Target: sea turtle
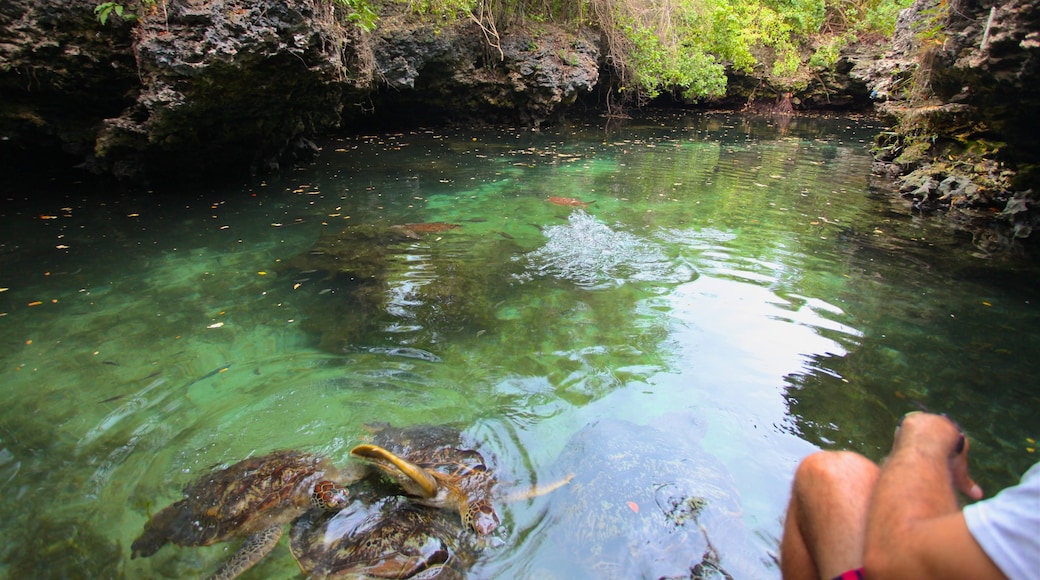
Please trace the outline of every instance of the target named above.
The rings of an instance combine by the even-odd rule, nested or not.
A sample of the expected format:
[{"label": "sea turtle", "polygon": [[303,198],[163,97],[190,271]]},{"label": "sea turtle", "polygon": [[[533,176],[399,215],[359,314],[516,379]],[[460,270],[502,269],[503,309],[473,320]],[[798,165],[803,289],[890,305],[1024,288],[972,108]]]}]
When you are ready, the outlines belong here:
[{"label": "sea turtle", "polygon": [[214,470],[186,486],[181,499],[159,511],[146,523],[142,533],[132,544],[132,558],[150,556],[167,543],[183,546],[204,546],[240,537],[248,538],[242,546],[215,574],[213,578],[234,578],[263,558],[277,543],[282,534],[284,525],[304,513],[312,503],[317,483],[326,509],[339,509],[349,501],[349,493],[338,484],[331,483],[346,475],[333,466],[329,460],[314,454],[290,450],[280,450],[264,455],[249,458],[223,469]]},{"label": "sea turtle", "polygon": [[559,196],[551,196],[546,199],[552,204],[567,207],[573,207],[586,208],[591,204],[596,202],[594,201],[584,201],[579,199]]},{"label": "sea turtle", "polygon": [[554,577],[640,578],[731,578],[730,571],[742,578],[769,577],[769,571],[745,569],[750,554],[735,486],[720,463],[691,441],[691,425],[674,428],[662,427],[663,420],[650,427],[619,420],[601,419],[573,435],[561,454],[556,468],[574,472],[573,482],[550,499],[548,507],[549,521],[543,528],[538,563]]},{"label": "sea turtle", "polygon": [[424,234],[437,233],[441,233],[460,228],[461,225],[442,222],[426,222],[422,223],[410,223],[391,225],[390,229],[413,239],[421,239]]},{"label": "sea turtle", "polygon": [[476,559],[476,551],[472,536],[461,524],[456,516],[444,510],[421,505],[366,481],[352,487],[350,503],[342,510],[334,512],[312,509],[295,521],[290,531],[290,551],[305,574],[310,578],[395,579],[440,579],[461,578]]},{"label": "sea turtle", "polygon": [[352,456],[369,462],[400,485],[403,490],[423,505],[457,511],[466,525],[481,535],[491,534],[498,526],[499,518],[491,502],[492,489],[496,483],[495,476],[479,452],[464,445],[461,432],[453,427],[423,425],[404,428],[394,428],[387,425],[369,427],[374,433],[372,444],[360,444],[351,450]]}]

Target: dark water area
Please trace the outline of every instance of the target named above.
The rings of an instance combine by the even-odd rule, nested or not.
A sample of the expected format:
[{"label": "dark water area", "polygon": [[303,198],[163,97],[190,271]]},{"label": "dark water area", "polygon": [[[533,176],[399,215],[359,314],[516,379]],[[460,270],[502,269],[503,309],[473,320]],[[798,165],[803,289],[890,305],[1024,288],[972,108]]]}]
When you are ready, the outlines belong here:
[{"label": "dark water area", "polygon": [[[14,172],[4,179],[0,220],[0,448],[0,575],[7,577],[183,578],[211,574],[238,543],[198,548],[167,546],[149,558],[130,559],[130,545],[150,515],[180,497],[181,488],[211,468],[277,449],[303,449],[349,465],[351,447],[367,438],[366,424],[451,423],[480,445],[501,481],[501,527],[473,564],[472,577],[653,577],[687,574],[712,544],[724,568],[737,578],[778,578],[774,559],[791,477],[799,460],[816,449],[852,449],[879,460],[886,454],[897,418],[920,405],[955,418],[972,440],[971,469],[987,492],[1012,484],[1036,460],[1040,408],[1037,264],[1016,258],[985,256],[940,221],[913,216],[870,172],[869,146],[880,125],[867,118],[794,118],[790,123],[733,115],[667,114],[607,125],[601,118],[534,132],[514,129],[435,129],[350,136],[328,140],[314,165],[244,182],[199,181],[135,194],[104,183]],[[285,540],[246,578],[302,577]],[[508,493],[570,476],[573,483],[535,498]],[[693,516],[677,517],[679,504],[700,506]]]}]

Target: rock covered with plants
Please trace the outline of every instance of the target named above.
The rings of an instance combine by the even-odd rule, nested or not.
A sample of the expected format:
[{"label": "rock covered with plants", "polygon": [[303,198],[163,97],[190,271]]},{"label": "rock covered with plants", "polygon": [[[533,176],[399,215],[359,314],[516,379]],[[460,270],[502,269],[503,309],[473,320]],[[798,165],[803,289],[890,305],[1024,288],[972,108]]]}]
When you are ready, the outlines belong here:
[{"label": "rock covered with plants", "polygon": [[993,4],[972,1],[944,2],[918,0],[901,15],[890,51],[866,73],[880,111],[892,119],[892,130],[882,133],[877,141],[878,170],[900,176],[900,190],[915,210],[928,214],[944,213],[973,234],[976,246],[983,250],[1004,249],[1030,237],[1040,221],[1036,195],[1040,190],[1040,166],[1036,162],[1040,146],[1040,120],[1034,112],[1040,108],[1040,1]]}]

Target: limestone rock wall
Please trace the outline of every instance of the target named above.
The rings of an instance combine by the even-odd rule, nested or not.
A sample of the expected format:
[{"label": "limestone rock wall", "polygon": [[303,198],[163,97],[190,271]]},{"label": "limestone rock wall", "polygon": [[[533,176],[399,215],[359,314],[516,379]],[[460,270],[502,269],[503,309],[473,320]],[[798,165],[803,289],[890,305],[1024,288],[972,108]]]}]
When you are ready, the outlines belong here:
[{"label": "limestone rock wall", "polygon": [[160,0],[136,22],[127,22],[112,14],[105,26],[95,21],[93,0],[11,0],[0,7],[0,154],[48,152],[63,148],[94,171],[136,180],[214,171],[268,170],[314,152],[306,136],[375,118],[429,120],[435,116],[514,122],[537,127],[597,85],[602,59],[596,35],[543,25],[539,31],[487,36],[475,22],[464,21],[435,28],[404,13],[382,15],[379,30],[367,34],[349,22],[331,0]]},{"label": "limestone rock wall", "polygon": [[0,3],[0,155],[14,163],[44,151],[53,155],[63,150],[73,158],[83,158],[90,153],[98,124],[105,118],[117,115],[134,100],[133,92],[139,84],[136,65],[131,48],[131,26],[116,21],[102,34],[93,13],[94,4],[81,0],[6,0]]},{"label": "limestone rock wall", "polygon": [[1003,3],[977,0],[918,0],[901,14],[892,46],[884,58],[859,71],[878,102],[878,109],[892,118],[893,130],[878,141],[879,170],[901,176],[901,190],[913,208],[924,213],[942,213],[974,234],[977,246],[983,249],[1005,249],[1029,240],[1040,224],[1040,120],[1040,18],[1040,0],[1024,0]]}]

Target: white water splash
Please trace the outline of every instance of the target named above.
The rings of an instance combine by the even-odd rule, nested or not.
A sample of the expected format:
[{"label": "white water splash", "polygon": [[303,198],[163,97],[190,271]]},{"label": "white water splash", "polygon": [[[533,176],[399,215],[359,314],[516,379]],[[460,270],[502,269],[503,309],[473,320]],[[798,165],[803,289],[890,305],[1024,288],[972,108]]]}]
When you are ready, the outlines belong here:
[{"label": "white water splash", "polygon": [[697,275],[691,266],[669,258],[659,245],[626,232],[615,230],[583,211],[579,210],[570,214],[567,225],[551,226],[542,231],[548,240],[544,246],[525,255],[522,259],[526,260],[529,266],[524,278],[544,276],[568,280],[589,288],[603,288],[637,282],[654,282],[676,284],[692,280]]}]

